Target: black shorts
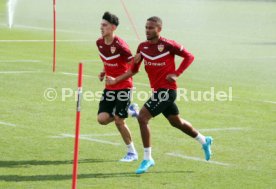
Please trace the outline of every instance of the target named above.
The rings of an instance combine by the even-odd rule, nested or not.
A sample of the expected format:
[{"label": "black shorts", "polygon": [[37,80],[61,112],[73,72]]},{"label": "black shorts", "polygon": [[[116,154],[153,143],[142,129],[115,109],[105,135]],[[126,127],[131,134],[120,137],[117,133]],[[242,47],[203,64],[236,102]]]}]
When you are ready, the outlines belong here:
[{"label": "black shorts", "polygon": [[178,107],[177,106],[174,101],[176,100],[177,95],[176,90],[166,89],[160,89],[152,93],[151,97],[144,105],[146,109],[150,112],[150,114],[154,117],[160,114],[161,113],[166,117],[168,117],[170,115],[178,115],[179,113]]},{"label": "black shorts", "polygon": [[98,114],[105,112],[110,114],[110,116],[114,116],[114,114],[121,118],[127,118],[128,116],[128,108],[130,104],[131,92],[131,90],[129,89],[117,90],[109,90],[105,89],[103,92],[101,100],[99,104],[99,107]]}]

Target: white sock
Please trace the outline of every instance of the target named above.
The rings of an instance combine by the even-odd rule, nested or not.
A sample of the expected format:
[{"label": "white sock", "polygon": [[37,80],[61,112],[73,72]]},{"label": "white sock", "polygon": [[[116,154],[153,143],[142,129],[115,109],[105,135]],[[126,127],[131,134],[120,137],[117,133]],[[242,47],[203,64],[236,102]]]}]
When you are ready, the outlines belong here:
[{"label": "white sock", "polygon": [[136,154],[136,150],[134,146],[134,144],[132,141],[131,143],[127,145],[127,148],[128,152]]},{"label": "white sock", "polygon": [[151,147],[147,147],[149,148],[144,148],[144,160],[148,160],[152,159],[151,152]]},{"label": "white sock", "polygon": [[194,138],[201,144],[205,144],[206,142],[205,135],[204,137],[201,133],[197,133],[199,134]]}]

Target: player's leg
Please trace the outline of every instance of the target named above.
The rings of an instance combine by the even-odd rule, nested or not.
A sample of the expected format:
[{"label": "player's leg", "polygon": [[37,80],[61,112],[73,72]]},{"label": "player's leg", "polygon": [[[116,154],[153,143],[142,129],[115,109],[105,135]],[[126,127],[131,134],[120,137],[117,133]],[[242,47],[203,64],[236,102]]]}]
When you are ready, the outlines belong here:
[{"label": "player's leg", "polygon": [[205,154],[205,159],[208,160],[210,159],[212,153],[211,152],[211,145],[213,140],[212,137],[207,136],[207,138],[195,129],[193,128],[192,124],[187,121],[183,119],[179,116],[179,112],[177,107],[175,103],[174,103],[166,109],[163,113],[164,117],[165,116],[172,126],[180,130],[191,137],[198,141],[201,144]]},{"label": "player's leg", "polygon": [[109,124],[109,123],[114,121],[114,116],[112,116],[108,113],[106,112],[102,112],[100,113],[99,113],[97,117],[98,123],[102,125],[106,125]]},{"label": "player's leg", "polygon": [[149,124],[148,126],[149,121],[152,117],[151,113],[143,106],[139,113],[138,120],[138,121],[140,128],[141,135],[144,148],[149,148],[151,146],[150,137],[150,131]]},{"label": "player's leg", "polygon": [[175,103],[174,103],[166,109],[163,113],[163,114],[167,119],[172,126],[180,130],[191,137],[195,138],[198,134],[198,130],[197,132],[192,126],[192,124],[187,121],[183,119],[179,116],[179,111]]},{"label": "player's leg", "polygon": [[[123,162],[129,162],[134,161],[138,159],[138,155],[133,143],[131,133],[124,119],[128,117],[128,110],[130,103],[130,90],[121,90],[116,92],[116,103],[115,108],[116,106],[115,117],[115,124],[123,139],[127,147],[127,154],[120,160]],[[125,97],[126,98],[121,98],[121,96]]]},{"label": "player's leg", "polygon": [[130,144],[132,141],[131,134],[129,128],[127,126],[124,118],[121,118],[116,115],[115,114],[114,121],[115,119],[115,124],[123,139],[126,145]]},{"label": "player's leg", "polygon": [[144,159],[140,165],[140,166],[136,171],[137,174],[140,174],[146,172],[148,168],[154,165],[155,163],[151,155],[151,143],[150,138],[151,140],[150,132],[150,128],[148,124],[150,119],[158,115],[164,111],[168,105],[172,104],[171,103],[169,98],[167,98],[167,95],[169,95],[168,90],[164,89],[165,90],[160,90],[154,93],[150,99],[148,100],[140,111],[138,116],[138,120],[140,128],[141,136],[143,141],[144,151]]},{"label": "player's leg", "polygon": [[150,133],[150,129],[148,124],[150,119],[152,118],[152,116],[148,109],[143,106],[139,113],[138,117],[137,117],[140,128],[141,137],[143,142],[144,150],[144,157],[139,167],[136,171],[137,174],[141,174],[145,172],[146,172],[149,167],[154,166],[155,163],[151,155],[151,143],[150,139],[151,139]]},{"label": "player's leg", "polygon": [[110,91],[105,89],[103,92],[101,100],[99,104],[98,114],[97,119],[98,123],[102,125],[106,125],[114,121],[114,117],[113,113],[115,106],[115,101],[116,100],[107,98],[107,96]]}]

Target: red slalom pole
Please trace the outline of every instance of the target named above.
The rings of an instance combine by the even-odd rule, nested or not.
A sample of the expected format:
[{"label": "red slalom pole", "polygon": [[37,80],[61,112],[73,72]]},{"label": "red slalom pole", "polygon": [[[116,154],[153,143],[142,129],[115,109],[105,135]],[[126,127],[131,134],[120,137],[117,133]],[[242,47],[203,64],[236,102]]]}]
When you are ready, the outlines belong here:
[{"label": "red slalom pole", "polygon": [[53,72],[55,72],[56,68],[56,0],[53,0]]},{"label": "red slalom pole", "polygon": [[78,78],[78,95],[77,102],[76,119],[76,127],[75,136],[74,153],[73,171],[72,178],[72,189],[76,189],[77,187],[77,180],[78,162],[79,144],[80,126],[80,119],[81,107],[80,105],[82,92],[82,88],[83,72],[83,64],[81,63],[79,63]]}]

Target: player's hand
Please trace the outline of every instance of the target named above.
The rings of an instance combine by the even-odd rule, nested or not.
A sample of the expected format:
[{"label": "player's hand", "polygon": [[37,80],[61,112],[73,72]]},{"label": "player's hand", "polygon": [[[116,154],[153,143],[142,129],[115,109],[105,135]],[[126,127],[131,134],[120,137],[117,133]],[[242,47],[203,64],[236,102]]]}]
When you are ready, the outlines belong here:
[{"label": "player's hand", "polygon": [[116,78],[114,78],[110,76],[106,76],[106,85],[113,85],[117,84],[117,82]]},{"label": "player's hand", "polygon": [[134,63],[137,64],[141,61],[142,58],[140,53],[137,53],[134,58]]},{"label": "player's hand", "polygon": [[102,82],[103,81],[105,76],[105,72],[104,71],[100,72],[100,74],[98,76],[99,80]]},{"label": "player's hand", "polygon": [[171,74],[167,75],[166,79],[170,82],[175,82],[177,79],[177,75],[175,74]]}]

